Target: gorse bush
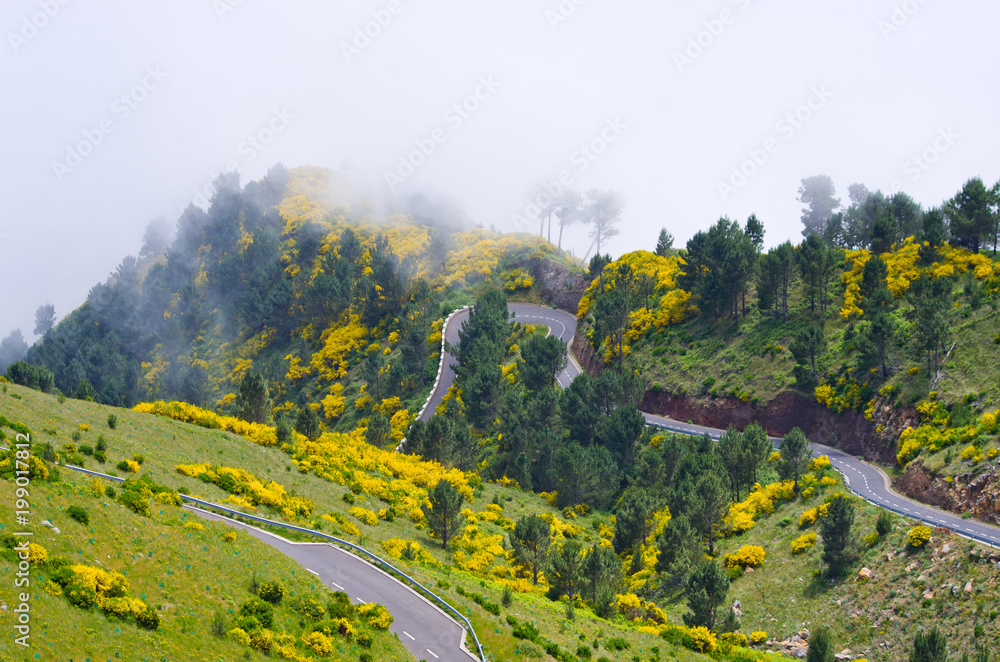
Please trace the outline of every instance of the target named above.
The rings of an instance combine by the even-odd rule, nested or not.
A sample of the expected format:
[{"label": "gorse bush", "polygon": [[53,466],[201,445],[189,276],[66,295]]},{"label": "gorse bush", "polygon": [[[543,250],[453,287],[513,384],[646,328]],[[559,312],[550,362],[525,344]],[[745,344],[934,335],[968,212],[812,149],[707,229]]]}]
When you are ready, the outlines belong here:
[{"label": "gorse bush", "polygon": [[67,508],[67,514],[73,519],[80,523],[85,525],[89,524],[89,513],[83,507],[72,505]]}]

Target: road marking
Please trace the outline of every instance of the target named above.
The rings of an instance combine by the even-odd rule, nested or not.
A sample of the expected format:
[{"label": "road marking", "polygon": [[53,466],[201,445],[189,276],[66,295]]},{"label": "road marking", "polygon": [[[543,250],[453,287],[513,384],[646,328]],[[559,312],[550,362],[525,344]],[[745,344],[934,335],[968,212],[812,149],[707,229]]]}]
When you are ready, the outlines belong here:
[{"label": "road marking", "polygon": [[319,574],[311,569],[307,568],[306,568],[308,572],[309,572],[317,576],[318,578]]},{"label": "road marking", "polygon": [[366,601],[363,600],[359,598],[355,598],[358,600],[359,604],[366,604]]},{"label": "road marking", "polygon": [[411,640],[415,640],[415,638],[411,635],[405,631],[403,631],[403,634],[410,638]]},{"label": "road marking", "polygon": [[428,653],[429,653],[437,659],[439,656],[429,649],[426,649]]},{"label": "road marking", "polygon": [[331,580],[330,583],[342,591],[346,591],[343,587],[336,583]]}]

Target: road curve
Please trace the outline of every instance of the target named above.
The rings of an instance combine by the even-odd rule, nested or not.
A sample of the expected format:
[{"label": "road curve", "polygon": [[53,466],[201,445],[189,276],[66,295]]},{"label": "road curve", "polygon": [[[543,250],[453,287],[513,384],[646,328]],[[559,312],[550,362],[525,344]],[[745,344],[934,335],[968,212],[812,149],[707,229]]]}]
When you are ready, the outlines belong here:
[{"label": "road curve", "polygon": [[[949,528],[959,534],[989,545],[1000,547],[1000,528],[970,519],[966,519],[905,497],[891,489],[888,476],[879,468],[837,449],[813,443],[813,455],[827,455],[833,467],[840,471],[852,492],[874,504],[910,518],[920,520],[930,525]],[[576,330],[577,320],[575,316],[563,310],[536,305],[511,303],[508,307],[516,322],[547,326],[558,337],[571,346]],[[706,434],[717,439],[724,430],[680,422],[670,418],[643,412],[647,424],[670,431],[688,434]],[[430,418],[447,390],[453,383],[455,374],[451,364],[455,359],[449,355],[442,363],[442,370],[437,386],[421,416],[422,421]],[[458,331],[469,314],[469,310],[462,310],[453,316],[444,331],[448,344],[458,345]],[[559,384],[564,388],[583,372],[571,354],[567,368],[558,375]],[[776,448],[780,447],[780,438],[771,438]]]},{"label": "road curve", "polygon": [[387,606],[395,619],[390,629],[418,661],[424,659],[444,662],[469,662],[479,659],[464,649],[465,629],[429,601],[397,580],[353,554],[328,543],[296,543],[257,528],[199,508],[184,506],[201,517],[241,529],[298,562],[330,589],[347,593],[355,604],[376,602]]}]

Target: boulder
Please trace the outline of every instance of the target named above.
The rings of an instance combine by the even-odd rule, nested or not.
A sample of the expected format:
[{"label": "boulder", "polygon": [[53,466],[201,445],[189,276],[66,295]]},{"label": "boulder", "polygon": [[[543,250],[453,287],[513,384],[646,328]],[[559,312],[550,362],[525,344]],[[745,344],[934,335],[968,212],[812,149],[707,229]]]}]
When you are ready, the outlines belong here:
[{"label": "boulder", "polygon": [[964,592],[967,593],[972,593],[973,589],[973,584],[971,580],[965,584],[964,588]]},{"label": "boulder", "polygon": [[869,568],[863,567],[858,574],[858,580],[866,580],[871,578],[872,572]]}]

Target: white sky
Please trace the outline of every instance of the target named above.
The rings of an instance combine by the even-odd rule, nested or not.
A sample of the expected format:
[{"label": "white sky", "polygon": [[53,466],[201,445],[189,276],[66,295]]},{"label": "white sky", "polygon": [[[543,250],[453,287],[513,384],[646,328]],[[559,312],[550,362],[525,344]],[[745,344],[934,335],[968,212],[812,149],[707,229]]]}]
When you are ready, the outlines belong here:
[{"label": "white sky", "polygon": [[[172,222],[218,170],[235,161],[245,181],[261,177],[272,164],[350,167],[353,177],[382,194],[390,193],[384,176],[421,142],[438,138],[434,151],[397,190],[399,194],[427,191],[453,198],[483,225],[513,230],[513,215],[524,213],[533,185],[566,171],[576,188],[616,188],[627,201],[621,234],[607,246],[613,254],[651,246],[664,224],[681,244],[724,214],[743,221],[753,211],[766,223],[768,245],[799,238],[798,184],[806,176],[829,173],[845,203],[847,185],[856,181],[883,190],[900,187],[925,206],[938,205],[973,175],[994,183],[999,178],[996,80],[1000,3],[975,0],[846,0],[837,3],[795,0],[716,0],[705,2],[611,0],[450,0],[346,2],[238,0],[155,2],[148,0],[5,0],[0,15],[0,88],[3,98],[0,239],[0,335],[19,325],[31,343],[34,309],[51,301],[62,318],[127,255],[137,253],[145,224],[163,214]],[[754,153],[763,166],[724,195],[718,185]],[[58,175],[53,167],[89,135],[95,146],[72,171]],[[282,129],[259,151],[246,140],[270,127]],[[582,255],[591,243],[579,228],[565,242]],[[351,54],[344,50],[367,25],[375,37]],[[578,151],[593,140],[602,152],[591,160]],[[463,117],[448,110],[464,101],[477,108]],[[920,167],[910,160],[924,151],[935,163]],[[798,109],[802,122],[782,119]]]}]

